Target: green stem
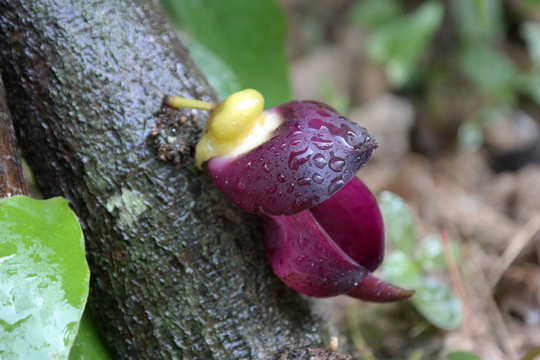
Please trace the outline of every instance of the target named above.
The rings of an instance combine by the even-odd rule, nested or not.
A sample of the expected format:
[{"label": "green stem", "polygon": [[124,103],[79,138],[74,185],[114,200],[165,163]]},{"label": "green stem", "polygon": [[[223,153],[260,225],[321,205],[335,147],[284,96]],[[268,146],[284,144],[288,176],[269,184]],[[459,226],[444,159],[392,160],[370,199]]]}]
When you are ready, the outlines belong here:
[{"label": "green stem", "polygon": [[170,107],[175,108],[187,108],[203,110],[209,111],[213,111],[218,105],[213,103],[203,101],[176,96],[172,96],[166,95],[164,99],[164,104]]}]

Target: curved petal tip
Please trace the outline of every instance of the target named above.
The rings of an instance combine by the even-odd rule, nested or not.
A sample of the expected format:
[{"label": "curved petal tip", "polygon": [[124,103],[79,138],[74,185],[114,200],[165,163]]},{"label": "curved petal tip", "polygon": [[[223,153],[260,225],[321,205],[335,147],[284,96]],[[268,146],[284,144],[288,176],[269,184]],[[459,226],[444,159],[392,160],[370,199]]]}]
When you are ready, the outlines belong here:
[{"label": "curved petal tip", "polygon": [[350,296],[365,301],[377,302],[381,303],[388,302],[393,302],[405,300],[411,297],[416,292],[413,290],[407,290],[379,279],[369,272],[359,284],[346,294]]},{"label": "curved petal tip", "polygon": [[309,212],[305,211],[293,216],[266,216],[262,218],[263,232],[263,238],[266,254],[274,273],[288,286],[304,294],[316,297],[328,297],[346,293],[360,283],[368,271],[352,259],[339,248],[313,218]]}]

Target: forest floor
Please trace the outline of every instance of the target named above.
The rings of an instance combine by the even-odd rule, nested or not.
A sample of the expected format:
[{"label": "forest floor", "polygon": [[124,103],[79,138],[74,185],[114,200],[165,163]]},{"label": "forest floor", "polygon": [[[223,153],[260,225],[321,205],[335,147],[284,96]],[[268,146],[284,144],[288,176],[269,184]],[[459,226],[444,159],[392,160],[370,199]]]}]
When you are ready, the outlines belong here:
[{"label": "forest floor", "polygon": [[463,319],[459,329],[448,331],[437,329],[421,316],[409,302],[381,305],[363,303],[344,297],[328,300],[339,327],[340,343],[353,349],[353,359],[443,359],[450,351],[469,351],[486,360],[521,359],[540,344],[540,111],[533,107],[516,105],[498,113],[495,120],[482,127],[483,145],[474,149],[460,145],[455,134],[471,109],[460,102],[459,94],[468,90],[461,87],[448,92],[441,107],[448,113],[433,121],[426,106],[428,93],[423,91],[395,91],[385,78],[383,66],[365,60],[362,51],[366,34],[346,21],[348,0],[330,2],[315,1],[312,5],[300,0],[282,0],[290,24],[288,39],[295,99],[320,99],[336,107],[374,134],[380,146],[371,162],[358,174],[376,195],[387,189],[401,196],[413,210],[417,223],[418,238],[445,232],[460,245],[462,255],[457,264],[438,276],[450,286],[462,303]]}]

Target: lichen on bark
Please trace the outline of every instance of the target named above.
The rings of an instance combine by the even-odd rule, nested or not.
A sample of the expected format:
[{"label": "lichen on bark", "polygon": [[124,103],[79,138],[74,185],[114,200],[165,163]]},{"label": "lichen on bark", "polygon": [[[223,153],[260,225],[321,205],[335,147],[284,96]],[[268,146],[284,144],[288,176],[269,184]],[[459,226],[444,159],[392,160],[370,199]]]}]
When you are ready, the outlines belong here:
[{"label": "lichen on bark", "polygon": [[[92,272],[90,305],[98,316],[105,336],[119,359],[175,359],[186,358],[227,359],[274,358],[285,349],[329,342],[327,322],[314,310],[309,300],[286,288],[274,277],[264,258],[256,218],[234,207],[216,190],[207,176],[196,168],[190,150],[198,139],[206,114],[196,111],[172,111],[161,106],[161,99],[166,92],[215,102],[216,97],[192,62],[165,19],[158,1],[124,1],[0,0],[0,62],[8,99],[22,148],[45,196],[64,195],[78,215],[85,233],[88,257]],[[177,162],[166,161],[152,145],[152,125],[159,121],[167,123],[182,122],[172,143],[186,145]]]}]

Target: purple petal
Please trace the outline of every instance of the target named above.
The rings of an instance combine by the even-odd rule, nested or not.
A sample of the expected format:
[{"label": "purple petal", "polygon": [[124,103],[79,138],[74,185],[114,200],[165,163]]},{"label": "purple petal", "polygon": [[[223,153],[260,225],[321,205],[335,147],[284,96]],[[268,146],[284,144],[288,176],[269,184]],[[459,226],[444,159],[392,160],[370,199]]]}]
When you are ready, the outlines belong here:
[{"label": "purple petal", "polygon": [[274,137],[250,151],[235,158],[225,155],[209,159],[208,168],[214,182],[233,202],[249,211],[273,215],[294,214],[319,204],[335,193],[353,177],[370,159],[376,144],[373,137],[362,127],[341,116],[333,109],[321,103],[308,101],[294,101],[266,111],[280,114],[284,119],[284,123],[277,129]]},{"label": "purple petal", "polygon": [[347,292],[356,286],[366,275],[367,270],[352,259],[333,241],[312,216],[308,210],[292,216],[262,216],[263,238],[267,257],[275,274],[288,286],[300,292],[311,296],[320,297],[333,296]]},{"label": "purple petal", "polygon": [[391,284],[377,278],[370,273],[369,272],[358,285],[347,293],[347,295],[366,301],[380,302],[390,302],[406,300],[414,294],[414,290],[407,290]]},{"label": "purple petal", "polygon": [[371,271],[375,270],[382,261],[384,253],[384,228],[382,218],[376,200],[369,190],[356,176],[340,190],[324,202],[314,207],[310,211],[334,242],[338,244],[344,252],[358,263]]}]

